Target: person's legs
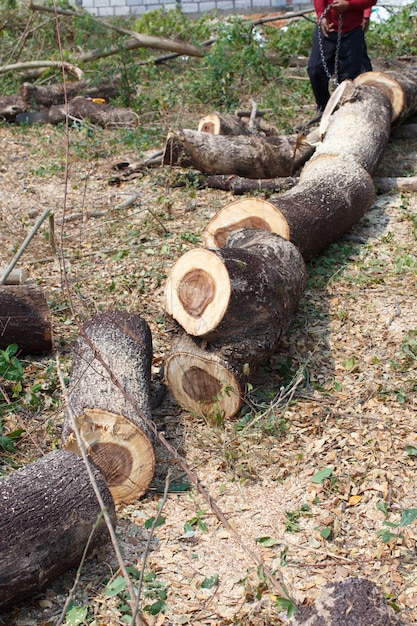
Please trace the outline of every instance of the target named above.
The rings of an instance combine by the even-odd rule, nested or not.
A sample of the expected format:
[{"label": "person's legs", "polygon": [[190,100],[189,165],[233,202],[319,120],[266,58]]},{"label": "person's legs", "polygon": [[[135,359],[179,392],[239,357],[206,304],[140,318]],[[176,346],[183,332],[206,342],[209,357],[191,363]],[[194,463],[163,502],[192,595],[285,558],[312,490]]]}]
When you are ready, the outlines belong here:
[{"label": "person's legs", "polygon": [[[319,32],[319,26],[316,26],[313,36],[313,43],[308,63],[307,71],[309,76],[312,89],[317,105],[318,112],[323,111],[330,97],[329,86],[329,79],[324,67],[320,49]],[[320,36],[324,58],[329,74],[332,75],[334,70],[334,59],[336,44],[336,40],[335,33],[331,33],[330,37]]]},{"label": "person's legs", "polygon": [[339,83],[346,79],[355,79],[362,71],[362,66],[364,58],[364,50],[366,50],[366,46],[364,34],[362,27],[360,26],[355,29],[347,33],[343,34],[340,47],[339,58]]}]

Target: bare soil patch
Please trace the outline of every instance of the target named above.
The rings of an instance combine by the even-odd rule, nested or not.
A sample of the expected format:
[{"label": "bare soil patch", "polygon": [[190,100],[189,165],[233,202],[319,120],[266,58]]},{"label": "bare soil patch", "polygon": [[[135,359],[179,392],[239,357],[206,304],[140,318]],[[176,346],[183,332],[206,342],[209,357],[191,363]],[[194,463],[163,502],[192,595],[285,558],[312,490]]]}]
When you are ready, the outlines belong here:
[{"label": "bare soil patch", "polygon": [[[405,625],[417,622],[417,593],[416,566],[417,522],[398,527],[403,512],[417,507],[416,455],[417,451],[417,260],[417,195],[393,193],[378,197],[369,212],[345,239],[309,264],[309,280],[302,303],[279,353],[267,363],[254,381],[246,413],[227,423],[185,413],[167,393],[153,418],[211,494],[244,542],[283,578],[291,596],[299,603],[311,603],[327,582],[358,575],[374,581],[398,608]],[[69,130],[68,176],[65,172],[66,142],[64,128],[42,127],[0,127],[2,150],[0,157],[1,227],[0,266],[6,266],[38,217],[47,207],[53,211],[58,252],[51,250],[47,221],[21,260],[29,278],[44,288],[52,312],[55,349],[65,373],[70,371],[71,348],[78,332],[77,322],[101,310],[121,308],[141,314],[152,329],[154,354],[153,367],[155,393],[160,386],[160,369],[169,348],[169,323],[162,308],[164,284],[173,262],[187,250],[199,245],[199,237],[211,216],[231,199],[228,192],[172,188],[170,168],[153,169],[119,187],[109,184],[115,162],[139,160],[133,150],[119,149],[118,132],[75,127]],[[192,488],[164,449],[157,449],[157,470],[149,493],[139,502],[119,510],[118,535],[126,563],[140,570],[149,534],[145,521],[157,514],[168,468],[181,491],[170,494],[161,514],[166,519],[151,539],[146,571],[154,574],[144,586],[142,606],[154,604],[160,588],[166,591],[165,609],[154,616],[145,611],[148,624],[203,625],[251,624],[255,626],[288,623],[285,613],[276,608],[276,594],[236,540],[215,518],[208,503]],[[28,463],[60,444],[63,404],[53,355],[25,359],[25,402],[2,414],[4,432],[23,427],[26,432],[17,446],[19,463]],[[74,601],[88,608],[87,624],[112,626],[123,623],[123,601],[102,595],[107,582],[119,572],[110,546],[87,561]],[[76,573],[70,572],[45,591],[0,618],[4,626],[54,625]],[[414,139],[390,144],[376,176],[417,174],[417,144]],[[311,482],[312,477],[323,468],[332,468],[331,475],[320,483]],[[2,470],[13,471],[13,463],[5,457]],[[117,208],[134,195],[137,199],[125,208]],[[13,401],[11,388],[4,386],[3,392]],[[90,211],[105,213],[97,217],[87,217]]]}]

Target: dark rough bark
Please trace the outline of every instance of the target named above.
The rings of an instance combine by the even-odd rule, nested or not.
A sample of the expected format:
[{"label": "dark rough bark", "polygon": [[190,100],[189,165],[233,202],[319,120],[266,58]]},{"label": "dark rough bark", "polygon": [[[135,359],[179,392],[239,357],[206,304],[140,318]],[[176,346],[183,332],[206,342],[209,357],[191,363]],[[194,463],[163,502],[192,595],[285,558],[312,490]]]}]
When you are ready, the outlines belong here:
[{"label": "dark rough bark", "polygon": [[[155,463],[152,434],[146,421],[151,419],[150,381],[152,357],[152,340],[149,326],[140,316],[122,311],[114,311],[96,315],[84,324],[75,347],[68,394],[71,408],[90,457],[106,478],[115,501],[127,503],[137,500],[147,489],[153,477]],[[63,435],[63,447],[79,453],[68,410],[64,418]],[[110,374],[101,360],[108,366]],[[119,382],[120,390],[115,381]]]},{"label": "dark rough bark", "polygon": [[[77,455],[64,451],[53,451],[38,460],[0,480],[0,612],[4,612],[16,604],[36,593],[66,571],[78,566],[92,530],[99,518],[100,508],[88,476],[83,460]],[[93,468],[93,472],[106,507],[114,526],[116,518],[112,497],[104,479],[98,470]],[[101,520],[94,532],[90,546],[90,551],[107,543],[110,539],[105,523]]]},{"label": "dark rough bark", "polygon": [[184,167],[192,167],[206,174],[229,174],[253,178],[268,178],[284,176],[290,176],[307,161],[314,152],[314,146],[305,139],[296,135],[267,137],[251,136],[225,136],[186,129],[172,132],[168,135],[163,157],[163,165],[178,165]]},{"label": "dark rough bark", "polygon": [[43,291],[36,285],[30,284],[22,285],[6,285],[0,286],[0,349],[4,349],[12,343],[18,344],[20,350],[26,354],[41,354],[50,352],[52,348],[52,331],[50,310]]},{"label": "dark rough bark", "polygon": [[387,603],[383,594],[374,583],[367,579],[353,578],[326,585],[324,593],[311,604],[300,608],[291,623],[296,626],[401,626],[402,622],[396,615],[394,611]]}]

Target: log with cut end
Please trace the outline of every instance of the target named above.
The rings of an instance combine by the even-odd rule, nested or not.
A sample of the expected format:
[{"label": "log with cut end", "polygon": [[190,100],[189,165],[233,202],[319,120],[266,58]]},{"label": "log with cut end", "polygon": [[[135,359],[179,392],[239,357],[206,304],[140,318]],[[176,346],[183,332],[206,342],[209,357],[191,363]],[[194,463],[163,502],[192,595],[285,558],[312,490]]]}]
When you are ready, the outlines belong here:
[{"label": "log with cut end", "polygon": [[86,120],[93,124],[99,125],[104,128],[132,127],[136,127],[138,123],[138,116],[133,110],[121,107],[115,107],[111,105],[97,103],[90,99],[81,96],[77,96],[66,104],[60,104],[51,106],[48,111],[33,114],[33,121],[45,122],[53,124],[57,124],[65,120],[67,115],[71,118]]},{"label": "log with cut end", "polygon": [[391,130],[391,103],[384,93],[366,85],[357,85],[351,81],[343,81],[334,92],[324,112],[319,129],[323,141],[317,145],[313,159],[322,155],[338,156],[352,159],[361,165],[370,173],[374,172],[378,165],[388,142]]},{"label": "log with cut end", "polygon": [[[230,235],[224,247],[213,250],[198,248],[187,252],[174,264],[167,281],[165,295],[165,309],[182,327],[188,334],[204,338],[212,343],[239,341],[243,338],[249,345],[254,337],[261,344],[267,336],[266,344],[275,347],[287,329],[305,285],[305,263],[294,245],[278,235],[265,230],[243,229]],[[254,353],[265,351],[263,346],[262,350],[256,349]]]},{"label": "log with cut end", "polygon": [[296,244],[305,261],[319,253],[345,233],[363,216],[373,203],[375,194],[372,178],[366,170],[353,160],[340,157],[324,155],[310,160],[303,169],[298,184],[290,190],[267,201],[255,197],[238,200],[227,205],[212,218],[203,235],[203,241],[206,246],[223,244],[226,234],[245,226],[250,227],[251,211],[254,217],[255,228],[259,228],[260,220],[264,220],[267,228]]},{"label": "log with cut end", "polygon": [[196,414],[208,416],[216,414],[228,418],[233,417],[241,407],[243,392],[244,369],[231,365],[217,354],[201,347],[199,340],[191,337],[183,332],[178,332],[172,341],[170,354],[165,362],[164,374],[166,384],[172,395],[181,407]]},{"label": "log with cut end", "polygon": [[[277,129],[267,123],[260,117],[255,117],[252,121],[250,117],[244,117],[236,115],[212,113],[207,115],[200,119],[198,126],[198,131],[210,133],[216,135],[251,135],[262,134],[268,136],[274,136],[278,134]],[[254,126],[250,127],[250,121]]]},{"label": "log with cut end", "polygon": [[169,133],[163,155],[163,165],[176,165],[184,167],[193,167],[206,174],[230,174],[253,178],[269,178],[285,176],[290,176],[308,160],[314,152],[315,146],[307,140],[296,135],[264,137],[254,136],[225,136],[185,129]]},{"label": "log with cut end", "polygon": [[[66,571],[79,565],[91,533],[95,527],[89,547],[90,551],[105,544],[110,538],[107,528],[101,516],[101,510],[82,458],[68,451],[56,450],[3,478],[0,482],[0,612],[4,612],[14,605],[35,594]],[[113,526],[116,522],[116,518],[113,500],[104,478],[96,468],[91,468]]]},{"label": "log with cut end", "polygon": [[52,327],[50,310],[43,290],[35,284],[26,284],[22,285],[6,285],[0,286],[0,349],[5,349],[8,345],[16,343],[20,351],[26,354],[40,354],[49,353],[52,348]]},{"label": "log with cut end", "polygon": [[152,433],[148,425],[151,418],[150,385],[152,354],[152,338],[148,325],[140,316],[122,311],[113,311],[96,315],[83,324],[74,352],[68,396],[71,411],[67,410],[64,420],[63,433],[63,444],[66,449],[80,453],[71,418],[72,412],[89,456],[105,477],[116,503],[131,503],[143,495],[148,488],[153,477],[155,463]]},{"label": "log with cut end", "polygon": [[354,80],[355,84],[360,85],[366,85],[374,87],[381,92],[385,94],[391,103],[392,107],[392,122],[400,123],[405,119],[417,113],[417,70],[405,66],[402,70],[391,70],[384,72],[367,72],[360,75]]}]

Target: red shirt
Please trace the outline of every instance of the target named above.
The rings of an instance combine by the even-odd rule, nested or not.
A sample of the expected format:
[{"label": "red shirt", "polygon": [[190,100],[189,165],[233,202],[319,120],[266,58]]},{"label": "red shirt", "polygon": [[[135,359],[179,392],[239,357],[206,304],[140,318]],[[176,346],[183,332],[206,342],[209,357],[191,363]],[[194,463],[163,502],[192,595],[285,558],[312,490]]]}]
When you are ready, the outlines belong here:
[{"label": "red shirt", "polygon": [[[345,13],[343,13],[342,28],[342,32],[348,32],[361,25],[364,15],[364,10],[369,9],[376,4],[377,0],[349,0],[349,7]],[[326,15],[329,24],[333,25],[336,33],[338,29],[339,19],[339,14],[336,9],[330,8]],[[325,0],[314,0],[314,7],[319,21],[326,7],[332,3]],[[369,15],[370,11],[366,11],[368,17]]]}]

